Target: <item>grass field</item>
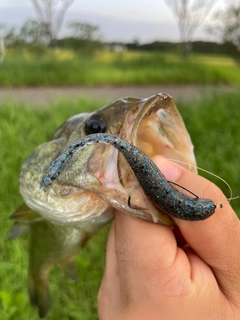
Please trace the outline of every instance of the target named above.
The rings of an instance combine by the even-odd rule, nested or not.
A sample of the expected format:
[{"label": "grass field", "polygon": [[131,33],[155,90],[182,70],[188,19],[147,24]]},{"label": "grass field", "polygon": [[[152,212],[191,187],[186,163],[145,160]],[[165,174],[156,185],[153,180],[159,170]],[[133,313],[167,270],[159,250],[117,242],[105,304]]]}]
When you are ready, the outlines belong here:
[{"label": "grass field", "polygon": [[7,52],[6,57],[3,64],[0,64],[0,87],[19,86],[37,86],[82,85],[91,86],[98,85],[102,86],[107,85],[126,85],[137,84],[141,85],[152,84],[215,84],[240,85],[240,68],[235,65],[232,59],[224,56],[217,56],[193,55],[189,61],[182,61],[180,57],[171,53],[125,52],[121,53],[111,52],[101,52],[97,54],[92,58],[77,55],[70,51],[58,50],[43,56],[35,57],[26,52]]},{"label": "grass field", "polygon": [[[76,102],[64,101],[59,101],[47,109],[34,108],[30,106],[14,105],[10,102],[0,106],[0,143],[1,147],[0,158],[1,163],[0,170],[1,181],[0,190],[0,223],[1,227],[0,242],[0,319],[9,320],[38,320],[37,314],[29,305],[26,286],[27,270],[27,235],[18,240],[8,241],[7,239],[11,224],[6,218],[23,202],[18,191],[18,179],[20,164],[36,146],[50,138],[55,129],[68,117],[76,113],[101,107],[102,103],[82,99]],[[240,195],[240,187],[238,173],[240,169],[239,159],[240,155],[240,147],[238,139],[240,135],[240,114],[239,110],[240,102],[240,94],[227,94],[219,96],[212,96],[209,100],[204,99],[192,105],[179,105],[180,111],[185,121],[193,141],[199,166],[218,174],[229,182],[233,189],[234,195]],[[97,309],[96,298],[104,267],[105,244],[108,226],[96,235],[78,257],[78,266],[81,279],[76,283],[69,282],[59,270],[55,268],[51,275],[52,310],[47,319],[52,320],[93,320],[97,319]],[[240,213],[239,199],[231,202],[236,211]],[[228,197],[228,192],[224,185],[219,184]]]}]

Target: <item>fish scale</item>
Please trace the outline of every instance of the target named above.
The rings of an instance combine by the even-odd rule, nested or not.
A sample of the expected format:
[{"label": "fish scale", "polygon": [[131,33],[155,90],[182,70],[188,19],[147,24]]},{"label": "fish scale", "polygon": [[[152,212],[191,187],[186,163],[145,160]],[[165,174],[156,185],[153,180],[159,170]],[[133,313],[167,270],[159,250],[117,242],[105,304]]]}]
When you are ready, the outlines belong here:
[{"label": "fish scale", "polygon": [[172,185],[165,177],[153,161],[148,156],[135,146],[116,136],[105,133],[100,133],[98,134],[93,134],[83,137],[68,148],[66,152],[61,155],[51,164],[43,178],[40,187],[43,190],[49,187],[55,179],[59,176],[76,152],[85,147],[92,144],[99,143],[110,144],[120,151],[124,156],[133,171],[145,194],[158,209],[168,215],[179,219],[195,221],[203,220],[215,213],[216,205],[212,200],[197,197],[193,198],[186,195]]}]

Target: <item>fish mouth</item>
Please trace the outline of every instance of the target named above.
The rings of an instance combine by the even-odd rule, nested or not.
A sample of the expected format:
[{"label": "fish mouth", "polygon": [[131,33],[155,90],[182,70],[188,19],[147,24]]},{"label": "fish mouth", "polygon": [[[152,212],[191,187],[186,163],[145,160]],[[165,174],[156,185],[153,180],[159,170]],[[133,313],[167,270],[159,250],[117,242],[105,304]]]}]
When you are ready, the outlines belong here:
[{"label": "fish mouth", "polygon": [[193,151],[193,146],[191,140],[181,116],[177,109],[175,104],[171,96],[162,92],[147,99],[143,99],[140,105],[134,122],[129,121],[130,116],[126,115],[126,120],[119,135],[121,137],[137,147],[151,158],[157,155],[161,155],[166,158],[174,160],[192,172],[196,172],[196,162]]}]

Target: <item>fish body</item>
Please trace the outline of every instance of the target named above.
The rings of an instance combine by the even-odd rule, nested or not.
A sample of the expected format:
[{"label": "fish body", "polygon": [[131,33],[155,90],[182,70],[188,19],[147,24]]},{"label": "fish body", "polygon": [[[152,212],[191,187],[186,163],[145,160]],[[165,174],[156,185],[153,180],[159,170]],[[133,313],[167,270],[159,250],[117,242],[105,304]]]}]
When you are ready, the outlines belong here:
[{"label": "fish body", "polygon": [[[122,98],[102,108],[91,113],[81,113],[70,118],[56,131],[51,141],[45,143],[37,148],[22,164],[20,176],[20,190],[25,202],[10,218],[14,223],[10,238],[16,238],[26,231],[30,230],[29,269],[28,285],[31,303],[39,308],[39,316],[44,317],[48,312],[50,305],[50,299],[48,289],[48,281],[49,273],[53,265],[59,265],[72,278],[76,278],[75,256],[91,236],[95,233],[113,218],[115,208],[137,217],[171,226],[174,222],[169,216],[159,211],[145,195],[140,185],[127,161],[121,153],[110,145],[102,144],[94,144],[85,148],[72,158],[67,168],[50,187],[45,190],[39,188],[43,176],[52,162],[67,151],[71,145],[86,135],[102,132],[119,137],[141,150],[149,157],[160,154],[165,157],[186,162],[185,167],[192,171],[196,171],[196,165],[191,140],[180,115],[171,97],[166,94],[158,94],[145,99],[129,98]],[[131,195],[131,207],[127,202]]]}]

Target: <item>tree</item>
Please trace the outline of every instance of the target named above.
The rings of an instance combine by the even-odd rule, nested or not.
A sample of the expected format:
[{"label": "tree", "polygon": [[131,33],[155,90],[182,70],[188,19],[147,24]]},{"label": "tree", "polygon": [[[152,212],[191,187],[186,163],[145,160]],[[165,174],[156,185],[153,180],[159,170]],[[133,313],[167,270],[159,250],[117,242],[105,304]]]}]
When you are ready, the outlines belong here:
[{"label": "tree", "polygon": [[180,40],[183,45],[183,54],[186,59],[189,56],[191,48],[191,44],[194,34],[198,27],[202,24],[217,0],[165,0],[166,4],[170,7],[177,21],[178,26],[180,35]]},{"label": "tree", "polygon": [[99,28],[98,26],[86,23],[78,22],[70,22],[68,25],[69,29],[71,29],[75,38],[91,41],[97,40],[99,37]]},{"label": "tree", "polygon": [[71,46],[77,51],[82,54],[92,55],[93,54],[102,47],[100,31],[98,26],[86,23],[75,21],[77,22],[72,22],[68,24],[68,28],[71,29],[71,36],[68,40],[71,42]]},{"label": "tree", "polygon": [[48,39],[46,35],[45,28],[43,23],[36,20],[30,19],[24,23],[20,29],[18,36],[18,40],[15,44],[22,48],[26,48],[31,51],[32,54],[38,55],[42,55],[45,51],[48,43]]},{"label": "tree", "polygon": [[3,39],[4,43],[6,46],[13,45],[15,42],[17,38],[17,36],[16,31],[14,27],[10,27],[10,29],[7,25],[0,23],[0,38]]},{"label": "tree", "polygon": [[40,21],[42,22],[45,28],[45,31],[47,35],[49,40],[48,42],[51,43],[55,40],[57,39],[63,23],[65,14],[69,7],[70,7],[74,0],[31,0],[38,16]]},{"label": "tree", "polygon": [[229,51],[236,61],[240,64],[240,3],[237,5],[229,5],[224,11],[220,11],[215,14],[213,21],[212,26],[209,27],[209,31],[216,36],[221,39],[224,44],[228,43]]},{"label": "tree", "polygon": [[37,20],[29,19],[31,20],[27,20],[22,26],[20,30],[19,39],[20,39],[27,43],[33,43],[37,44],[42,45],[46,44],[46,38],[45,29],[43,23],[37,21]]},{"label": "tree", "polygon": [[4,43],[4,39],[2,38],[0,38],[0,63],[2,63],[4,59],[5,49]]},{"label": "tree", "polygon": [[214,20],[214,24],[211,28],[212,33],[218,34],[223,42],[227,41],[234,44],[240,51],[240,4],[237,6],[231,5],[227,7],[225,11],[217,12],[215,15]]}]

